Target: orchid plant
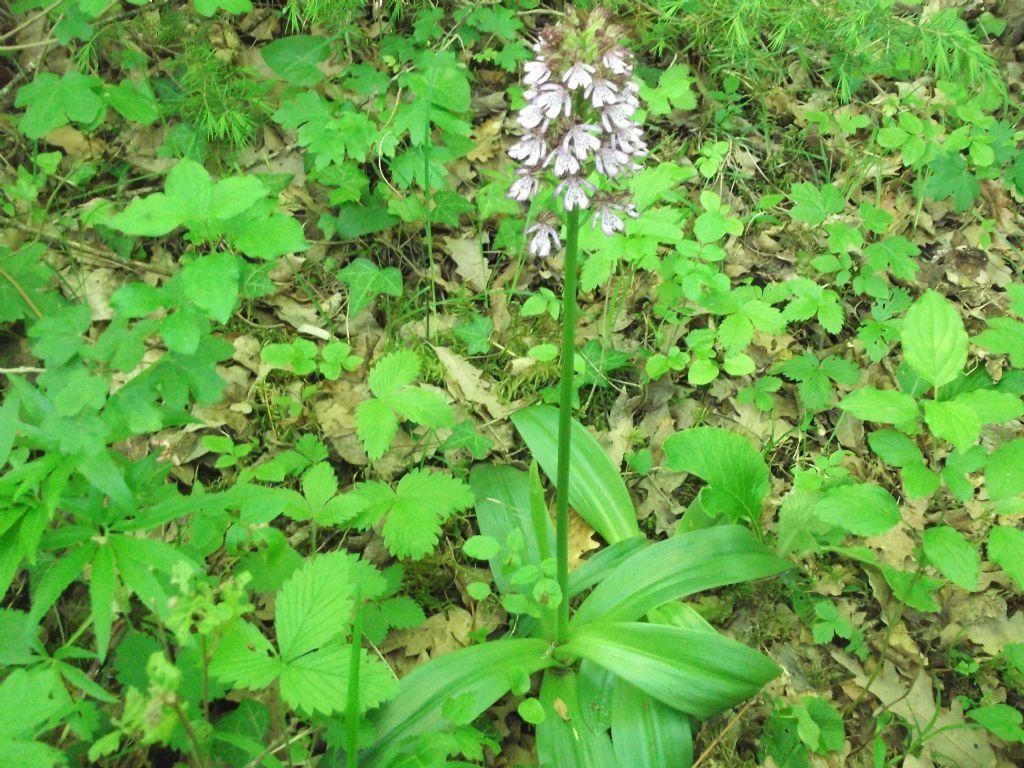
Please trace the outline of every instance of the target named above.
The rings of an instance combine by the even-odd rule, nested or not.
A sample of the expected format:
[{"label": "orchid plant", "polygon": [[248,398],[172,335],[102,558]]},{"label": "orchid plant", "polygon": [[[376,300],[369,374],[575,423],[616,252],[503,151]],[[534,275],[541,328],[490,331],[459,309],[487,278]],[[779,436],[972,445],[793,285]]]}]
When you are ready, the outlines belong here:
[{"label": "orchid plant", "polygon": [[[370,717],[375,738],[359,755],[359,765],[380,768],[442,764],[460,749],[458,737],[438,741],[441,732],[457,734],[506,693],[525,696],[517,711],[535,727],[539,765],[566,768],[652,766],[684,768],[692,763],[692,725],[749,698],[780,671],[770,659],[715,630],[680,599],[700,591],[776,574],[790,567],[744,526],[720,525],[685,532],[652,545],[642,536],[628,489],[599,444],[572,415],[572,383],[577,301],[576,276],[581,210],[592,211],[592,226],[610,236],[625,231],[625,218],[637,214],[618,184],[637,169],[646,151],[641,128],[634,118],[639,105],[630,52],[622,44],[623,34],[601,10],[585,15],[569,11],[560,22],[543,30],[524,75],[527,103],[516,120],[525,132],[509,153],[522,164],[508,195],[522,201],[533,200],[548,181],[566,219],[559,409],[532,405],[511,417],[535,461],[528,473],[509,466],[478,464],[470,474],[481,535],[466,541],[466,556],[488,561],[504,610],[516,617],[505,637],[455,651],[422,665],[401,680],[400,694]],[[610,545],[569,573],[569,504]],[[547,258],[563,247],[557,212],[544,210],[528,229],[530,254]],[[556,483],[555,523],[553,527],[537,465]],[[467,588],[476,599],[490,599],[490,586],[479,582]],[[543,672],[537,697],[529,696],[537,672]],[[569,601],[582,596],[571,616]]]}]

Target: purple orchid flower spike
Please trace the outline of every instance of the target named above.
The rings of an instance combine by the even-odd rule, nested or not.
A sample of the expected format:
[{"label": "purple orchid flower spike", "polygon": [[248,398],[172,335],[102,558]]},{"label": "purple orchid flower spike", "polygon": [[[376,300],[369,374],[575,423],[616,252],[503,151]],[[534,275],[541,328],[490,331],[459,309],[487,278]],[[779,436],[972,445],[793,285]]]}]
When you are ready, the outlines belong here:
[{"label": "purple orchid flower spike", "polygon": [[[627,202],[619,183],[642,168],[641,161],[647,152],[642,127],[633,117],[639,107],[638,86],[633,80],[633,54],[620,43],[624,35],[600,9],[587,15],[570,11],[561,22],[543,29],[534,47],[535,58],[524,65],[525,105],[515,118],[525,134],[509,149],[509,156],[521,164],[517,179],[509,189],[509,197],[524,203],[534,198],[546,182],[555,182],[554,193],[565,211],[594,209],[593,226],[609,237],[625,230],[624,216],[635,217],[635,208]],[[546,218],[528,228],[528,250],[533,256],[546,257],[562,246],[555,220]]]}]

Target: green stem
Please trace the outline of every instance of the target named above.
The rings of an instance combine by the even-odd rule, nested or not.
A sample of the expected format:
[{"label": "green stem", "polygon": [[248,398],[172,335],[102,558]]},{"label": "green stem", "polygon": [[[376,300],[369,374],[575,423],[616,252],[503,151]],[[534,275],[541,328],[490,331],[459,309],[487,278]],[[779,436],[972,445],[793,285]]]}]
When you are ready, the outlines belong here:
[{"label": "green stem", "polygon": [[556,484],[556,545],[557,579],[561,593],[556,634],[556,640],[560,644],[567,642],[569,613],[568,572],[568,504],[570,457],[570,443],[572,419],[575,330],[577,315],[577,269],[579,218],[579,209],[575,208],[568,213],[563,292],[562,333],[558,434],[558,460]]}]

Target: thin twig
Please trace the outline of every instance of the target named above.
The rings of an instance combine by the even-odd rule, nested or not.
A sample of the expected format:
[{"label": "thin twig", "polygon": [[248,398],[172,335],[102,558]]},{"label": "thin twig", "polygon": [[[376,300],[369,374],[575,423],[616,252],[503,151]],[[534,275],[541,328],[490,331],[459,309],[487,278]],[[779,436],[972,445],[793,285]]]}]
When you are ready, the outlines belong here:
[{"label": "thin twig", "polygon": [[19,366],[21,367],[5,368],[0,368],[0,375],[15,375],[29,373],[40,373],[45,372],[45,369],[31,366]]},{"label": "thin twig", "polygon": [[48,46],[59,42],[51,37],[43,40],[26,43],[0,46],[0,52],[5,52],[29,49]]},{"label": "thin twig", "polygon": [[50,12],[63,2],[63,0],[56,0],[52,4],[26,19],[20,24],[0,36],[0,41],[5,40],[13,36]]},{"label": "thin twig", "polygon": [[11,274],[2,268],[0,268],[0,277],[3,277],[14,289],[29,307],[39,320],[44,316],[35,304]]},{"label": "thin twig", "polygon": [[750,699],[739,711],[701,754],[696,761],[692,764],[691,768],[697,768],[709,757],[711,753],[723,739],[728,732],[736,725],[745,713],[754,703],[755,699]]}]

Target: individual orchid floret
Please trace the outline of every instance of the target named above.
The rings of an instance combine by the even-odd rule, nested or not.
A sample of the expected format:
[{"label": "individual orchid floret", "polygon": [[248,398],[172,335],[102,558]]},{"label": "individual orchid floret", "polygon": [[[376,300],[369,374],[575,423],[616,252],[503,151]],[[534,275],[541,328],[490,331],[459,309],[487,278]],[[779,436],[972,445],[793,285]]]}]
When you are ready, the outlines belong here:
[{"label": "individual orchid floret", "polygon": [[631,167],[631,155],[619,148],[615,141],[609,141],[601,146],[595,153],[595,165],[598,172],[612,180],[621,174],[623,170]]},{"label": "individual orchid floret", "polygon": [[602,124],[607,132],[613,133],[619,130],[631,128],[634,124],[632,120],[632,116],[636,110],[635,106],[625,101],[607,105],[601,112],[601,118]]},{"label": "individual orchid floret", "polygon": [[577,62],[567,69],[562,75],[562,80],[568,90],[575,90],[581,88],[586,88],[590,86],[592,82],[592,77],[597,70],[594,66],[581,62]]},{"label": "individual orchid floret", "polygon": [[562,140],[562,146],[566,151],[571,152],[579,161],[585,161],[589,154],[596,152],[601,146],[601,141],[595,134],[600,133],[600,128],[594,125],[585,124],[574,126],[567,131]]},{"label": "individual orchid floret", "polygon": [[546,165],[550,165],[554,160],[553,170],[555,175],[560,178],[567,176],[573,176],[578,175],[581,169],[580,162],[576,155],[571,152],[564,141],[561,145],[551,152],[547,160]]},{"label": "individual orchid floret", "polygon": [[550,79],[551,73],[542,57],[527,62],[524,66],[523,84],[530,86],[536,86],[546,82]]},{"label": "individual orchid floret", "polygon": [[577,208],[582,209],[588,208],[590,204],[587,192],[593,193],[596,189],[595,185],[580,177],[573,176],[562,181],[555,189],[555,196],[562,196],[563,204],[566,211],[571,211]]},{"label": "individual orchid floret", "polygon": [[514,145],[509,150],[509,157],[522,162],[524,166],[531,167],[539,166],[549,154],[548,146],[543,136],[538,133],[531,133],[525,135]]},{"label": "individual orchid floret", "polygon": [[600,223],[602,231],[606,236],[611,236],[619,232],[624,231],[625,225],[622,219],[611,206],[603,205],[595,208],[591,226],[593,230]]},{"label": "individual orchid floret", "polygon": [[593,107],[598,109],[618,102],[620,98],[618,88],[610,80],[604,79],[599,79],[594,81],[584,89],[584,96],[590,99]]},{"label": "individual orchid floret", "polygon": [[629,51],[620,47],[615,47],[610,50],[605,52],[602,57],[602,63],[612,74],[619,75],[628,75],[632,73],[631,55]]},{"label": "individual orchid floret", "polygon": [[534,91],[524,94],[528,100],[539,108],[547,119],[552,120],[556,119],[563,115],[567,118],[571,116],[572,106],[572,97],[569,91],[561,85],[556,83],[546,83]]},{"label": "individual orchid floret", "polygon": [[539,180],[531,169],[517,169],[519,177],[511,186],[508,193],[508,197],[519,202],[526,202],[536,195],[539,189]]},{"label": "individual orchid floret", "polygon": [[541,132],[547,128],[547,120],[543,108],[539,105],[535,103],[528,103],[519,113],[517,117],[518,124],[524,129],[529,130],[540,128]]},{"label": "individual orchid floret", "polygon": [[546,216],[528,228],[525,233],[529,239],[528,250],[531,255],[540,258],[545,258],[562,247],[558,230],[550,223],[550,217]]}]

